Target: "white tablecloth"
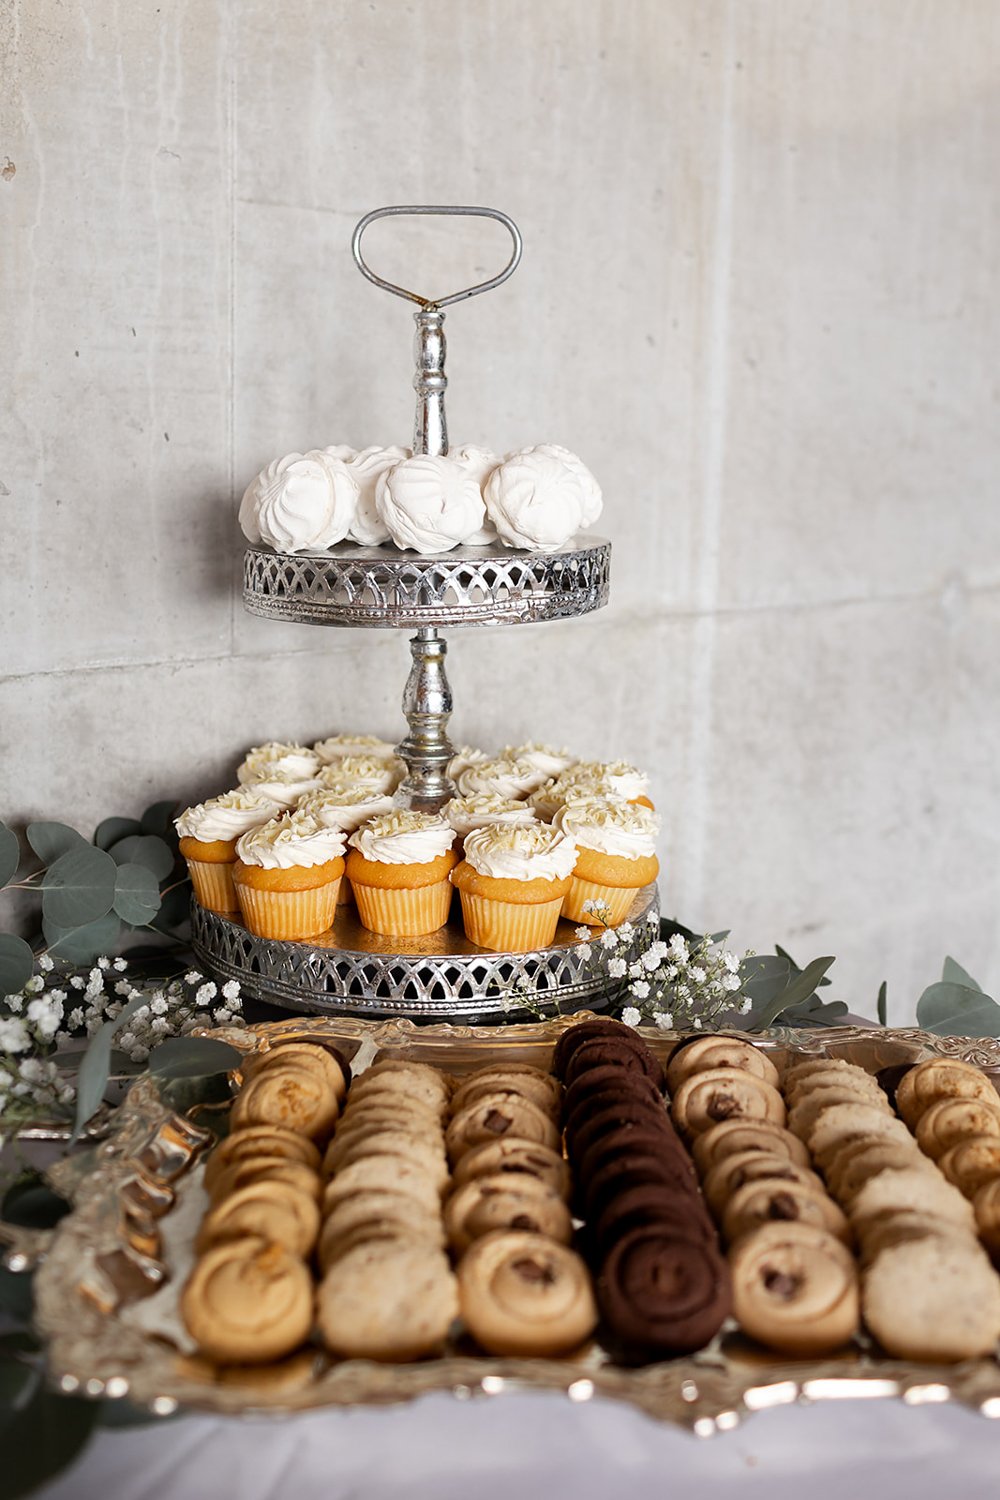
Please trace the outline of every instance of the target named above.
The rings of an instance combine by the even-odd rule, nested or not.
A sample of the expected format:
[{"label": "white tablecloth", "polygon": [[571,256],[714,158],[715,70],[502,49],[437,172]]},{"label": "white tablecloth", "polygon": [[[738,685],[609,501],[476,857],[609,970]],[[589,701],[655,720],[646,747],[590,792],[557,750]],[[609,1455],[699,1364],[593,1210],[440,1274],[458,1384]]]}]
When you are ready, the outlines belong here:
[{"label": "white tablecloth", "polygon": [[463,1402],[437,1394],[403,1407],[320,1413],[284,1420],[225,1420],[193,1416],[149,1428],[100,1433],[77,1466],[41,1492],[47,1500],[317,1500],[599,1500],[645,1500],[653,1497],[758,1500],[980,1500],[1000,1495],[1000,1424],[951,1406],[906,1407],[899,1401],[848,1401],[760,1412],[734,1431],[701,1439],[608,1401],[575,1406],[558,1395],[517,1395]]}]

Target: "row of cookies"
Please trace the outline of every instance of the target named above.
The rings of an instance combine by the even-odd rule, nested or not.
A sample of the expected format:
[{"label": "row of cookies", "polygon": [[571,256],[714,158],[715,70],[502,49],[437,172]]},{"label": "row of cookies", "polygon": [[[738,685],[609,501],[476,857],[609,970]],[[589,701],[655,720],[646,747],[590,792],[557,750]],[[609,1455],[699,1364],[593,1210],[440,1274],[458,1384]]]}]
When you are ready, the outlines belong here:
[{"label": "row of cookies", "polygon": [[[906,1124],[894,1113],[887,1094],[867,1071],[843,1060],[814,1059],[787,1067],[783,1084],[791,1115],[831,1190],[846,1213],[861,1250],[862,1313],[867,1327],[887,1352],[895,1357],[948,1362],[990,1354],[1000,1336],[1000,1282],[976,1238],[974,1214],[968,1202],[920,1149]],[[903,1109],[915,1085],[901,1082]]]},{"label": "row of cookies", "polygon": [[735,1313],[742,1330],[772,1350],[802,1356],[818,1356],[840,1348],[859,1327],[858,1279],[848,1222],[810,1162],[782,1095],[780,1073],[765,1052],[738,1038],[713,1037],[694,1040],[674,1051],[667,1070],[673,1117],[691,1146],[707,1202],[727,1242]]},{"label": "row of cookies", "polygon": [[900,1081],[896,1093],[896,1108],[914,1133],[919,1148],[936,1163],[943,1174],[972,1204],[980,1239],[995,1260],[1000,1259],[1000,1099],[992,1082],[977,1068],[953,1058],[933,1058],[911,1068]]},{"label": "row of cookies", "polygon": [[506,1061],[478,1069],[464,1078],[453,1096],[447,1144],[454,1175],[453,1190],[445,1206],[445,1226],[457,1266],[463,1324],[480,1347],[493,1354],[551,1356],[569,1353],[590,1336],[596,1322],[596,1309],[587,1268],[571,1247],[570,1172],[558,1148],[562,1089],[556,1078],[528,1064]]},{"label": "row of cookies", "polygon": [[586,1222],[585,1243],[596,1281],[606,1339],[630,1362],[697,1350],[713,1339],[731,1308],[729,1276],[688,1160],[667,1115],[662,1095],[662,1069],[649,1048],[630,1028],[609,1020],[584,1022],[563,1034],[555,1050],[554,1067],[566,1084],[564,1127],[566,1145],[577,1181],[578,1201]]},{"label": "row of cookies", "polygon": [[279,1360],[305,1342],[313,1323],[313,1284],[309,1263],[320,1227],[320,1149],[334,1127],[348,1086],[345,1067],[334,1053],[322,1047],[294,1041],[262,1053],[249,1064],[231,1114],[231,1132],[208,1157],[203,1182],[210,1202],[196,1241],[197,1260],[181,1296],[181,1313],[188,1331],[204,1354],[223,1363]]}]

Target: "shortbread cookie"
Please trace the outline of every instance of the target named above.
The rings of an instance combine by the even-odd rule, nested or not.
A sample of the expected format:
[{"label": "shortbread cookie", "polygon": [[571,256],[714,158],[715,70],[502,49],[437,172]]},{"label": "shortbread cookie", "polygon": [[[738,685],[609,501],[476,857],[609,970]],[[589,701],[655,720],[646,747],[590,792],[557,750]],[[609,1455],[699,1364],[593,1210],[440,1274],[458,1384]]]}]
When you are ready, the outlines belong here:
[{"label": "shortbread cookie", "polygon": [[315,1198],[288,1182],[259,1179],[235,1191],[217,1203],[204,1218],[196,1240],[199,1253],[219,1242],[245,1236],[258,1236],[279,1244],[303,1259],[311,1253],[319,1232],[320,1216]]},{"label": "shortbread cookie", "polygon": [[992,1255],[996,1256],[1000,1255],[1000,1179],[993,1179],[980,1187],[974,1195],[973,1206],[978,1233],[983,1243]]},{"label": "shortbread cookie", "polygon": [[454,1170],[452,1182],[455,1189],[474,1178],[497,1173],[530,1173],[556,1190],[565,1200],[569,1197],[571,1178],[568,1163],[556,1150],[539,1144],[508,1137],[501,1137],[466,1152]]},{"label": "shortbread cookie", "polygon": [[864,1103],[883,1112],[891,1117],[892,1113],[886,1097],[879,1090],[879,1099],[868,1098],[853,1092],[850,1088],[833,1085],[801,1093],[788,1115],[787,1128],[803,1140],[808,1141],[813,1126],[821,1115],[834,1105]]},{"label": "shortbread cookie", "polygon": [[918,1211],[943,1220],[953,1222],[973,1232],[975,1217],[971,1206],[961,1193],[938,1172],[929,1173],[918,1168],[884,1170],[869,1180],[855,1195],[851,1210],[852,1222],[860,1226],[867,1220],[901,1210]]},{"label": "shortbread cookie", "polygon": [[933,1238],[957,1241],[966,1246],[975,1243],[975,1237],[966,1226],[939,1218],[925,1211],[909,1210],[895,1210],[857,1223],[857,1234],[864,1266],[870,1263],[884,1250],[915,1239]]},{"label": "shortbread cookie", "polygon": [[336,1132],[336,1141],[341,1149],[349,1140],[370,1135],[377,1131],[396,1131],[411,1136],[416,1140],[432,1144],[443,1141],[443,1134],[439,1124],[406,1112],[402,1107],[362,1109],[356,1111],[348,1109],[338,1124]]},{"label": "shortbread cookie", "polygon": [[339,1111],[336,1094],[316,1072],[290,1062],[281,1066],[274,1065],[260,1071],[248,1080],[235,1100],[231,1113],[231,1124],[234,1130],[253,1125],[275,1125],[295,1131],[314,1140],[325,1140],[333,1130]]},{"label": "shortbread cookie", "polygon": [[284,1358],[308,1338],[313,1316],[313,1286],[305,1263],[278,1244],[255,1236],[218,1244],[198,1261],[182,1293],[180,1307],[185,1326],[203,1354],[222,1363],[261,1364]]},{"label": "shortbread cookie", "polygon": [[323,1214],[328,1215],[337,1203],[357,1192],[373,1190],[382,1190],[401,1193],[414,1199],[433,1212],[440,1212],[441,1193],[436,1183],[422,1167],[397,1155],[384,1154],[363,1157],[341,1169],[325,1188],[322,1203]]},{"label": "shortbread cookie", "polygon": [[933,1362],[951,1362],[993,1355],[1000,1332],[1000,1281],[980,1247],[972,1241],[965,1245],[952,1238],[924,1237],[892,1246],[878,1254],[863,1276],[862,1305],[867,1326],[888,1354],[898,1358]]},{"label": "shortbread cookie", "polygon": [[663,1097],[656,1085],[646,1075],[628,1074],[612,1063],[588,1069],[579,1075],[571,1086],[565,1090],[562,1103],[564,1122],[568,1125],[579,1110],[585,1115],[599,1109],[603,1100],[613,1101],[624,1097],[636,1098],[643,1097],[660,1108],[664,1107]]},{"label": "shortbread cookie", "polygon": [[479,1069],[464,1077],[452,1097],[451,1108],[453,1115],[485,1094],[493,1092],[513,1092],[531,1100],[553,1118],[557,1118],[562,1102],[562,1087],[555,1077],[529,1065],[510,1062]]},{"label": "shortbread cookie", "polygon": [[709,1036],[697,1038],[680,1046],[671,1056],[666,1071],[667,1090],[671,1096],[675,1094],[683,1082],[694,1074],[719,1067],[728,1067],[748,1072],[775,1087],[779,1084],[778,1070],[764,1051],[741,1039],[722,1036]]},{"label": "shortbread cookie", "polygon": [[822,1229],[802,1222],[765,1224],[746,1236],[733,1248],[730,1259],[735,1315],[743,1331],[770,1349],[797,1357],[817,1357],[840,1349],[854,1336],[859,1324],[858,1277],[854,1259],[842,1242]]},{"label": "shortbread cookie", "polygon": [[695,1074],[681,1084],[672,1101],[671,1112],[674,1123],[685,1137],[694,1138],[723,1121],[733,1119],[760,1120],[784,1127],[786,1115],[784,1103],[780,1094],[773,1086],[740,1069],[720,1067]]},{"label": "shortbread cookie", "polygon": [[446,1145],[450,1161],[455,1166],[467,1152],[482,1144],[505,1136],[539,1143],[555,1150],[559,1144],[559,1130],[547,1114],[531,1101],[521,1097],[507,1094],[489,1094],[478,1099],[454,1116],[446,1131]]},{"label": "shortbread cookie", "polygon": [[409,1096],[401,1086],[390,1087],[391,1080],[384,1077],[373,1080],[369,1087],[356,1093],[352,1088],[344,1113],[344,1118],[355,1117],[360,1113],[379,1110],[403,1111],[414,1118],[427,1122],[428,1128],[436,1128],[440,1126],[446,1112],[445,1106],[436,1104],[419,1095]]},{"label": "shortbread cookie", "polygon": [[915,1132],[917,1143],[921,1150],[933,1160],[937,1160],[961,1140],[977,1136],[992,1136],[1000,1140],[1000,1098],[995,1096],[994,1102],[967,1098],[942,1098],[927,1106],[920,1115]]},{"label": "shortbread cookie", "polygon": [[769,1222],[798,1222],[812,1225],[832,1235],[844,1244],[852,1243],[850,1227],[842,1211],[828,1194],[800,1184],[764,1180],[747,1182],[733,1193],[723,1209],[722,1226],[726,1240],[732,1245],[744,1235]]},{"label": "shortbread cookie", "polygon": [[538,1234],[567,1245],[572,1241],[573,1225],[567,1205],[557,1191],[529,1173],[507,1173],[475,1178],[452,1193],[445,1207],[444,1220],[449,1245],[456,1255],[462,1256],[474,1241],[495,1230],[520,1230]]},{"label": "shortbread cookie", "polygon": [[606,1258],[597,1280],[598,1299],[610,1334],[630,1358],[663,1356],[692,1352],[709,1344],[732,1309],[730,1276],[726,1262],[715,1247],[694,1233],[664,1225],[648,1225],[632,1229],[618,1240]]},{"label": "shortbread cookie", "polygon": [[836,1087],[845,1090],[851,1097],[888,1106],[889,1100],[876,1078],[860,1067],[837,1060],[827,1060],[824,1064],[810,1067],[809,1072],[786,1075],[783,1086],[786,1102],[792,1107],[805,1097],[820,1089]]},{"label": "shortbread cookie", "polygon": [[351,1100],[358,1100],[375,1090],[397,1092],[408,1098],[420,1100],[440,1115],[447,1107],[450,1095],[450,1086],[444,1074],[429,1065],[402,1061],[385,1060],[374,1065],[358,1076],[351,1085]]},{"label": "shortbread cookie", "polygon": [[940,1057],[929,1059],[911,1068],[898,1084],[896,1092],[896,1108],[911,1130],[915,1130],[924,1111],[937,1100],[958,1098],[977,1099],[996,1105],[998,1096],[993,1084],[978,1068],[957,1059]]},{"label": "shortbread cookie", "polygon": [[846,1141],[863,1137],[906,1141],[912,1139],[902,1122],[881,1108],[866,1104],[840,1104],[831,1106],[822,1113],[810,1132],[808,1143],[810,1153],[824,1170],[838,1150]]},{"label": "shortbread cookie", "polygon": [[937,1166],[946,1178],[968,1197],[973,1197],[983,1185],[1000,1176],[1000,1139],[993,1135],[975,1135],[961,1140],[938,1159]]},{"label": "shortbread cookie", "polygon": [[334,1094],[340,1104],[347,1094],[347,1077],[338,1059],[329,1049],[302,1041],[291,1041],[273,1047],[264,1052],[249,1055],[244,1061],[241,1069],[245,1081],[266,1069],[290,1065],[301,1066],[315,1072]]},{"label": "shortbread cookie", "polygon": [[712,1213],[719,1219],[726,1204],[735,1192],[749,1182],[763,1181],[791,1183],[821,1194],[825,1192],[824,1184],[816,1173],[791,1161],[785,1156],[775,1153],[751,1150],[723,1158],[707,1174],[702,1185],[702,1191]]},{"label": "shortbread cookie", "polygon": [[[445,1249],[445,1237],[440,1218],[422,1213],[412,1201],[403,1199],[403,1207],[396,1200],[382,1213],[374,1203],[357,1209],[354,1200],[347,1200],[359,1216],[347,1223],[343,1215],[333,1214],[326,1220],[321,1231],[316,1254],[321,1273],[325,1275],[336,1260],[363,1244],[387,1240],[424,1244],[440,1250]],[[399,1200],[402,1195],[372,1194],[371,1198],[382,1197]]]},{"label": "shortbread cookie", "polygon": [[541,1235],[522,1231],[498,1231],[477,1239],[459,1263],[458,1274],[462,1318],[470,1334],[483,1349],[494,1355],[557,1356],[577,1348],[592,1334],[598,1318],[588,1270],[573,1250]]},{"label": "shortbread cookie", "polygon": [[447,1187],[449,1175],[443,1148],[432,1140],[426,1140],[397,1129],[386,1129],[369,1132],[356,1133],[342,1140],[336,1137],[324,1157],[324,1173],[335,1176],[343,1167],[371,1156],[394,1156],[411,1163],[442,1191]]},{"label": "shortbread cookie", "polygon": [[696,1138],[691,1147],[694,1161],[703,1178],[715,1164],[727,1156],[752,1150],[783,1154],[797,1164],[807,1168],[811,1165],[809,1153],[806,1145],[786,1129],[762,1120],[754,1121],[735,1119],[719,1123]]},{"label": "shortbread cookie", "polygon": [[300,1162],[273,1156],[256,1157],[252,1156],[233,1161],[214,1178],[210,1194],[213,1204],[218,1202],[240,1188],[259,1180],[271,1180],[285,1182],[304,1192],[319,1202],[322,1192],[322,1181],[318,1172]]},{"label": "shortbread cookie", "polygon": [[886,1170],[914,1169],[934,1172],[933,1166],[912,1141],[908,1143],[898,1140],[870,1140],[863,1138],[849,1143],[852,1149],[839,1151],[827,1169],[826,1178],[830,1189],[845,1208],[851,1209],[857,1194],[867,1182]]},{"label": "shortbread cookie", "polygon": [[361,1244],[338,1258],[320,1286],[317,1298],[317,1324],[329,1351],[343,1357],[402,1362],[440,1353],[458,1309],[458,1286],[444,1251],[418,1241],[392,1239]]},{"label": "shortbread cookie", "polygon": [[623,1096],[615,1100],[595,1099],[591,1112],[582,1112],[579,1108],[566,1123],[565,1133],[567,1148],[574,1157],[583,1157],[592,1143],[602,1136],[623,1126],[643,1127],[661,1131],[667,1118],[662,1102],[654,1103],[647,1098]]},{"label": "shortbread cookie", "polygon": [[204,1180],[206,1189],[210,1191],[215,1181],[229,1165],[238,1160],[261,1156],[282,1157],[299,1161],[317,1171],[321,1163],[320,1152],[312,1141],[288,1129],[263,1125],[233,1130],[212,1152],[207,1161]]}]

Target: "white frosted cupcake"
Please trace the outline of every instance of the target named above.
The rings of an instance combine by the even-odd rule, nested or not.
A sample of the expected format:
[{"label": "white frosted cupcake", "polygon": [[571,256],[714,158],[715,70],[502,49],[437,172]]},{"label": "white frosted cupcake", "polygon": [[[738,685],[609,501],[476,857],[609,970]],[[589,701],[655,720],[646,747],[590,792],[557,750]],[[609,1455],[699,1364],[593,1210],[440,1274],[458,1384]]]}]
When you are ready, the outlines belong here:
[{"label": "white frosted cupcake", "polygon": [[442,807],[441,812],[456,833],[456,852],[461,855],[465,836],[478,828],[495,824],[503,824],[509,826],[526,826],[537,821],[531,808],[522,800],[504,798],[495,793],[487,792],[452,799]]},{"label": "white frosted cupcake", "polygon": [[524,799],[545,780],[544,774],[532,762],[501,756],[474,764],[461,771],[457,780],[457,791],[463,797],[484,793],[492,793],[506,799]]},{"label": "white frosted cupcake", "polygon": [[279,805],[251,788],[239,788],[188,808],[175,821],[181,852],[186,861],[196,900],[204,909],[224,914],[235,913],[239,908],[231,874],[237,859],[236,847],[239,837],[271,819],[281,811]]},{"label": "white frosted cupcake", "polygon": [[380,760],[391,760],[395,758],[395,745],[376,736],[338,734],[318,742],[312,747],[313,751],[324,765],[333,764],[346,757],[370,757]]},{"label": "white frosted cupcake", "polygon": [[546,778],[559,776],[576,764],[578,760],[568,750],[557,748],[551,745],[539,742],[528,742],[518,746],[506,746],[499,752],[501,757],[516,760],[522,760],[531,764]]},{"label": "white frosted cupcake", "polygon": [[278,817],[243,835],[237,843],[238,860],[232,875],[243,919],[249,931],[261,937],[288,940],[300,940],[316,936],[333,926],[340,883],[344,870],[345,837],[340,830],[326,828],[307,813],[295,812]]},{"label": "white frosted cupcake", "polygon": [[345,784],[353,784],[370,792],[386,794],[393,792],[406,773],[405,763],[396,758],[387,759],[373,754],[343,756],[330,762],[319,774],[319,788],[325,789]]},{"label": "white frosted cupcake", "polygon": [[596,798],[619,798],[626,801],[640,803],[650,809],[654,806],[647,796],[649,778],[635,767],[623,762],[604,763],[594,762],[579,762],[563,773],[544,782],[527,800],[541,821],[552,822],[565,803]]},{"label": "white frosted cupcake", "polygon": [[[313,816],[325,827],[339,829],[345,836],[354,832],[373,817],[394,810],[392,795],[372,790],[362,782],[332,782],[325,789],[313,792],[304,797],[299,805],[299,810]],[[349,902],[352,892],[349,878],[345,875],[340,883],[339,904],[344,906]]]},{"label": "white frosted cupcake", "polygon": [[374,817],[350,835],[347,868],[362,924],[371,931],[385,935],[419,936],[435,931],[447,922],[451,897],[449,875],[458,859],[452,848],[456,833],[442,816],[401,809]]},{"label": "white frosted cupcake", "polygon": [[562,830],[540,824],[521,826],[495,824],[472,831],[465,839],[465,858],[452,873],[452,884],[459,890],[466,936],[476,945],[496,952],[521,952],[549,945],[554,939],[564,898],[568,890],[577,856],[574,843]]},{"label": "white frosted cupcake", "polygon": [[467,745],[458,747],[448,764],[447,773],[450,779],[457,783],[459,777],[463,771],[486,762],[489,758],[486,752],[478,748]]},{"label": "white frosted cupcake", "polygon": [[250,785],[276,776],[292,780],[304,781],[314,777],[319,772],[321,761],[315,751],[295,743],[269,742],[251,749],[237,770],[237,779],[241,785]]},{"label": "white frosted cupcake", "polygon": [[[655,881],[660,868],[654,847],[660,824],[657,814],[644,805],[617,798],[567,802],[556,815],[555,824],[577,845],[577,858],[561,914],[570,921],[616,927],[626,919],[637,890]],[[601,903],[601,917],[584,908],[586,903]]]}]

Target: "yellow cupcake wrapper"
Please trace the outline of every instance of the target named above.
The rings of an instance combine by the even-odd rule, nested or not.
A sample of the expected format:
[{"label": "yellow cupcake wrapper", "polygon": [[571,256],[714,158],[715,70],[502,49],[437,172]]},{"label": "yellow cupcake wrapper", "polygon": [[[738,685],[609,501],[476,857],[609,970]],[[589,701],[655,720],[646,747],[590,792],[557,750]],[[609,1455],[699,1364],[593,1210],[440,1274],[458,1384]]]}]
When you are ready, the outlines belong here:
[{"label": "yellow cupcake wrapper", "polygon": [[370,886],[353,880],[352,887],[360,921],[370,931],[389,936],[420,936],[436,931],[448,921],[452,892],[450,880],[446,879],[435,884],[411,889]]},{"label": "yellow cupcake wrapper", "polygon": [[236,887],[244,923],[250,932],[261,937],[284,940],[300,940],[317,936],[331,928],[334,920],[341,878],[326,884],[301,891],[284,891],[261,889],[240,884]]},{"label": "yellow cupcake wrapper", "polygon": [[[616,927],[625,921],[635,899],[636,889],[629,887],[615,887],[580,879],[574,875],[562,904],[562,915],[567,920],[599,927],[605,925]],[[584,902],[599,902],[606,910],[602,912],[603,920],[592,913],[584,910]]]},{"label": "yellow cupcake wrapper", "polygon": [[196,900],[204,909],[223,914],[236,913],[240,908],[232,877],[233,863],[206,862],[187,859],[187,865]]},{"label": "yellow cupcake wrapper", "polygon": [[550,945],[554,939],[562,904],[562,899],[532,904],[517,904],[495,900],[461,891],[461,903],[466,936],[477,946],[497,952],[523,952]]}]

